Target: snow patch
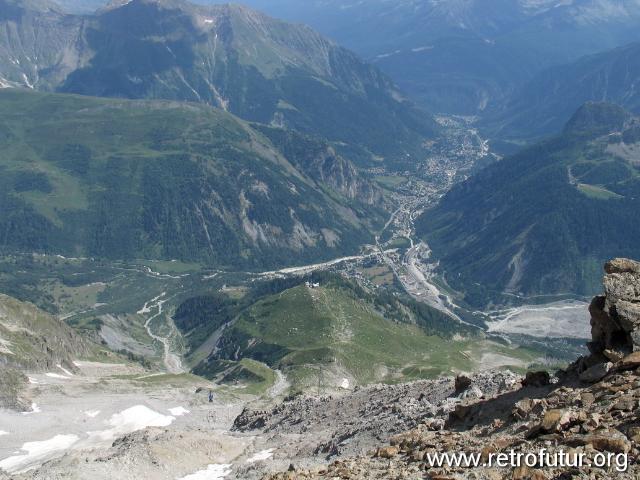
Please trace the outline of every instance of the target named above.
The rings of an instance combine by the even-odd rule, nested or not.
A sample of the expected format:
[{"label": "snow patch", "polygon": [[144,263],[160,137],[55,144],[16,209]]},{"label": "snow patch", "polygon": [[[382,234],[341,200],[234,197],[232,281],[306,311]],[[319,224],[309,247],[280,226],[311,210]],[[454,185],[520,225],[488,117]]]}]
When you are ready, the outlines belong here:
[{"label": "snow patch", "polygon": [[69,377],[55,373],[49,372],[45,374],[46,376],[51,378],[68,380],[71,378]]},{"label": "snow patch", "polygon": [[350,385],[350,383],[349,379],[345,378],[344,378],[341,383],[340,387],[344,389],[349,389]]},{"label": "snow patch", "polygon": [[175,416],[166,416],[154,411],[147,407],[142,405],[138,405],[113,415],[107,423],[112,428],[100,431],[87,432],[91,440],[111,441],[119,436],[140,430],[149,427],[164,427],[168,426],[175,420]]},{"label": "snow patch", "polygon": [[23,444],[22,449],[26,454],[9,457],[0,462],[0,468],[10,473],[19,473],[27,471],[35,467],[53,454],[69,449],[74,444],[78,441],[79,437],[75,435],[58,435],[48,440],[42,441],[28,442]]},{"label": "snow patch", "polygon": [[41,382],[40,382],[34,378],[32,377],[28,377],[28,380],[30,384],[41,384]]},{"label": "snow patch", "polygon": [[86,416],[91,417],[89,418],[94,418],[100,414],[100,410],[90,410],[84,412]]},{"label": "snow patch", "polygon": [[0,436],[10,435],[9,434],[9,432],[1,430],[0,431]]},{"label": "snow patch", "polygon": [[69,376],[73,376],[73,373],[72,373],[66,369],[61,366],[61,364],[59,364],[55,365],[67,375]]},{"label": "snow patch", "polygon": [[177,480],[220,480],[224,478],[231,473],[231,465],[227,464],[213,464],[208,466],[206,470],[201,470],[192,474],[182,477]]},{"label": "snow patch", "polygon": [[171,414],[172,415],[177,417],[180,416],[190,413],[190,411],[181,406],[173,408],[168,409],[168,410]]},{"label": "snow patch", "polygon": [[272,457],[275,449],[267,449],[269,450],[264,450],[257,453],[247,460],[247,463],[253,463],[266,460]]},{"label": "snow patch", "polygon": [[387,53],[380,54],[376,56],[376,59],[383,59],[396,55],[400,54],[403,51],[399,50],[395,50],[395,51]]},{"label": "snow patch", "polygon": [[41,410],[34,401],[31,406],[31,411],[21,412],[23,416],[24,415],[29,415],[35,413],[40,413],[41,411]]},{"label": "snow patch", "polygon": [[30,82],[26,74],[23,73],[22,76],[25,84],[28,88],[33,89],[34,89],[34,85]]}]

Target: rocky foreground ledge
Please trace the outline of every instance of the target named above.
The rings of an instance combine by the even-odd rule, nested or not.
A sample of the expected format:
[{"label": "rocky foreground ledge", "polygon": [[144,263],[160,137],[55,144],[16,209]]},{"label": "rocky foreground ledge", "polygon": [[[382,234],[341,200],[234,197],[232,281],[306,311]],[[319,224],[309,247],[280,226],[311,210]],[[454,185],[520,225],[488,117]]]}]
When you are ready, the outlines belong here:
[{"label": "rocky foreground ledge", "polygon": [[[448,414],[444,422],[430,416],[426,419],[418,407],[416,426],[404,433],[391,437],[388,443],[363,456],[337,461],[326,466],[310,469],[301,469],[292,464],[288,471],[265,477],[271,480],[298,479],[503,479],[525,480],[564,479],[640,479],[640,263],[625,259],[616,259],[606,264],[604,282],[605,294],[594,299],[590,307],[592,331],[589,356],[580,359],[553,377],[543,372],[532,373],[516,385],[505,385],[494,395],[463,394],[474,390],[476,378],[458,378],[455,387],[462,391],[448,408],[436,408],[436,414]],[[433,466],[431,460],[436,453],[461,453],[477,453],[483,463],[493,456],[494,465],[474,467]],[[550,463],[561,452],[568,461],[563,465],[542,465],[540,461],[524,461],[524,454],[538,455],[545,451]],[[520,466],[496,466],[496,453],[523,454]],[[606,466],[593,465],[608,458]],[[575,465],[580,455],[582,465]],[[366,421],[366,411],[361,420]]]}]

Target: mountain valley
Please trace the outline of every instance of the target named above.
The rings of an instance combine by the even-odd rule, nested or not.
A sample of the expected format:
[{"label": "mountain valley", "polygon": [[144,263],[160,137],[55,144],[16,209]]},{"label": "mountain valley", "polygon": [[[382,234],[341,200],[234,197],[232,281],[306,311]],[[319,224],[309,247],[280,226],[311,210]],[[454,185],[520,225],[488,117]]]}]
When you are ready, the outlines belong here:
[{"label": "mountain valley", "polygon": [[487,167],[477,175],[453,187],[437,206],[418,220],[418,232],[425,236],[444,269],[455,274],[447,277],[455,289],[466,290],[468,302],[486,305],[505,295],[529,296],[572,293],[588,295],[600,281],[599,265],[607,258],[614,256],[638,257],[635,227],[638,201],[637,142],[638,120],[620,107],[601,103],[588,103],[578,110],[560,135]]},{"label": "mountain valley", "polygon": [[[637,90],[639,0],[308,0],[248,0],[248,6],[177,0],[0,0],[0,480],[54,479],[295,480],[308,478],[481,480],[636,479],[640,462],[639,378],[640,298],[640,226],[640,115]],[[583,473],[557,467],[454,468],[427,464],[433,453],[478,450],[482,458],[509,450],[527,453],[541,450],[626,455],[625,473],[591,466]]]},{"label": "mountain valley", "polygon": [[396,81],[402,89],[431,111],[470,115],[483,115],[509,100],[512,94],[545,69],[573,61],[585,55],[593,54],[640,40],[637,29],[640,12],[640,3],[636,0],[519,1],[515,0],[484,1],[452,0],[444,2],[436,0],[405,0],[390,2],[383,0],[352,1],[334,0],[312,0],[304,3],[293,0],[249,0],[247,4],[281,18],[307,23],[373,62]]},{"label": "mountain valley", "polygon": [[552,135],[561,129],[579,107],[589,101],[615,103],[636,114],[640,114],[640,97],[636,87],[640,73],[640,43],[634,43],[581,58],[575,62],[546,69],[538,74],[514,94],[506,105],[486,117],[487,128],[494,135],[518,141]]}]

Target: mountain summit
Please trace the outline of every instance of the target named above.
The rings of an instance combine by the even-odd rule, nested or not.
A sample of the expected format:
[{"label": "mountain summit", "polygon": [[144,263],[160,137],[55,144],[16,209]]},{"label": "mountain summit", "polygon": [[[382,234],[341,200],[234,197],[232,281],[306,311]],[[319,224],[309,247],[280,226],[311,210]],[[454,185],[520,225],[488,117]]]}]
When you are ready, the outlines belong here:
[{"label": "mountain summit", "polygon": [[574,135],[583,135],[596,137],[608,134],[621,133],[633,118],[631,114],[619,106],[607,103],[588,102],[579,108],[566,125],[564,131],[565,134]]},{"label": "mountain summit", "polygon": [[495,111],[487,120],[488,127],[496,133],[508,138],[521,138],[530,139],[552,134],[560,129],[580,106],[588,102],[605,102],[618,104],[636,114],[640,113],[640,93],[637,88],[640,77],[640,43],[636,42],[618,48],[583,57],[573,62],[551,67],[534,76],[529,82],[516,91],[502,109]]}]

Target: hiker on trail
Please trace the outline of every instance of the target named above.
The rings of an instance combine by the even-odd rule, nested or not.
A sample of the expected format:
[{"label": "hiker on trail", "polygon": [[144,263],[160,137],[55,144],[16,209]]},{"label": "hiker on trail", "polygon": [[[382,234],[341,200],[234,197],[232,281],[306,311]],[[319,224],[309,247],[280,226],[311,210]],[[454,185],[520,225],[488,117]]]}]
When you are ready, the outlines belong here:
[{"label": "hiker on trail", "polygon": [[213,393],[210,389],[209,391],[209,393],[208,397],[209,403],[212,403],[213,401]]}]

